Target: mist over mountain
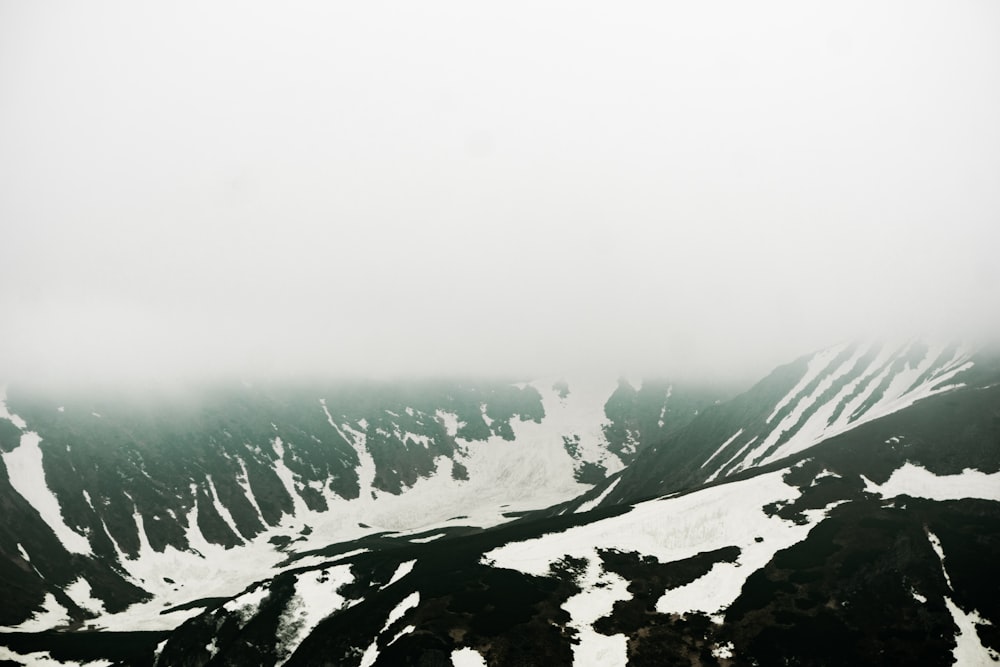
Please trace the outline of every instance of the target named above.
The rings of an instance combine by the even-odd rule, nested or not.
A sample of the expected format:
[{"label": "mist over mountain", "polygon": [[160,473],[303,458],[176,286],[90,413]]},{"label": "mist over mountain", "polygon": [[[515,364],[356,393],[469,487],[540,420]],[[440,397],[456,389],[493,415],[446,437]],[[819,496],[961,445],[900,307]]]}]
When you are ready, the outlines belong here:
[{"label": "mist over mountain", "polygon": [[716,667],[790,661],[806,664],[992,664],[998,654],[995,559],[1000,497],[1000,356],[988,349],[913,340],[904,343],[856,342],[833,346],[782,364],[745,391],[733,394],[676,381],[612,376],[505,381],[349,381],[211,384],[186,394],[111,392],[10,384],[0,398],[0,499],[7,515],[0,533],[0,584],[6,592],[0,627],[0,656],[12,664],[128,665],[291,664],[488,664],[645,665],[680,659]]},{"label": "mist over mountain", "polygon": [[491,667],[500,666],[996,665],[1000,658],[1000,277],[1000,5],[973,0],[886,2],[559,3],[243,2],[57,2],[0,5],[0,665],[129,666],[302,665]]},{"label": "mist over mountain", "polygon": [[0,247],[1,364],[4,376],[98,379],[264,375],[558,375],[576,371],[757,378],[790,357],[863,336],[926,336],[939,339],[996,334],[1000,195],[994,186],[1000,172],[998,10],[987,3],[907,3],[906,11],[856,1],[825,7],[773,1],[757,6],[613,8],[602,2],[475,9],[448,2],[428,7],[337,8],[308,1],[284,8],[256,2],[142,6],[9,3],[0,8],[0,212],[5,240]]}]

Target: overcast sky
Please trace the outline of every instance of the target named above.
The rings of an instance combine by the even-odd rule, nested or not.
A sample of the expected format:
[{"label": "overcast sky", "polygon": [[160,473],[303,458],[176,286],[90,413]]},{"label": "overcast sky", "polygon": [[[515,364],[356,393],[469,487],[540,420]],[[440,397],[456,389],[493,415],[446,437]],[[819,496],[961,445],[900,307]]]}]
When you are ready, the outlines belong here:
[{"label": "overcast sky", "polygon": [[191,373],[364,373],[559,372],[580,368],[676,373],[736,371],[754,375],[813,349],[872,332],[995,332],[1000,304],[1000,2],[984,1],[732,2],[38,2],[9,0],[0,11],[0,374],[101,376]]}]

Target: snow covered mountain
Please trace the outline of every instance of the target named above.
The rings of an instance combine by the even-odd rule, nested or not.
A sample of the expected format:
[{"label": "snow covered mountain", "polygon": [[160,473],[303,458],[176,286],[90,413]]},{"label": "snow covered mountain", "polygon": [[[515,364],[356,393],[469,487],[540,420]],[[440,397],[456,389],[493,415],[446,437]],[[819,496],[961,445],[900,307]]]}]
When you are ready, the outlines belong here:
[{"label": "snow covered mountain", "polygon": [[844,344],[810,354],[779,368],[748,391],[733,400],[709,407],[685,426],[640,454],[634,466],[610,479],[586,496],[590,502],[598,498],[606,505],[660,495],[706,483],[710,483],[802,453],[822,441],[908,407],[922,400],[980,380],[981,374],[976,370],[971,351],[959,345],[931,345],[919,340],[892,344],[880,342],[860,342]]},{"label": "snow covered mountain", "polygon": [[[995,565],[1000,549],[1000,381],[995,362],[982,359],[975,374],[965,356],[955,351],[936,368],[913,353],[908,363],[920,372],[874,416],[878,399],[869,400],[868,419],[855,409],[856,425],[777,460],[649,501],[525,520],[479,533],[340,556],[260,583],[179,627],[158,650],[159,664],[530,665],[869,665],[988,665],[1000,660],[1000,572]],[[828,368],[842,349],[784,368],[764,386],[782,378],[798,388],[763,417],[793,414],[816,375],[819,357]],[[804,365],[813,379],[788,377]]]},{"label": "snow covered mountain", "polygon": [[642,440],[653,440],[687,422],[715,396],[654,383],[638,390],[613,378],[600,381],[550,381],[516,385],[497,383],[350,384],[262,389],[248,386],[204,389],[192,394],[97,395],[11,387],[0,407],[0,495],[8,513],[0,535],[0,579],[10,594],[0,613],[0,623],[20,631],[60,627],[120,630],[170,629],[198,610],[191,601],[237,593],[250,583],[277,572],[313,550],[374,535],[417,536],[433,528],[483,527],[509,521],[518,514],[573,498],[631,462]]},{"label": "snow covered mountain", "polygon": [[[9,427],[0,420],[0,444],[8,477],[0,481],[11,521],[2,528],[3,580],[29,620],[0,637],[0,660],[104,660],[96,664],[578,665],[997,664],[1000,652],[1000,364],[997,355],[915,342],[898,345],[848,344],[801,358],[731,400],[666,384],[614,382],[588,389],[572,382],[407,389],[292,391],[261,397],[252,391],[197,401],[199,418],[178,419],[178,406],[112,411],[119,403],[76,405],[9,391]],[[133,633],[90,632],[24,633],[68,623]],[[73,412],[91,416],[63,432],[59,421]],[[83,423],[101,427],[89,440]]]}]

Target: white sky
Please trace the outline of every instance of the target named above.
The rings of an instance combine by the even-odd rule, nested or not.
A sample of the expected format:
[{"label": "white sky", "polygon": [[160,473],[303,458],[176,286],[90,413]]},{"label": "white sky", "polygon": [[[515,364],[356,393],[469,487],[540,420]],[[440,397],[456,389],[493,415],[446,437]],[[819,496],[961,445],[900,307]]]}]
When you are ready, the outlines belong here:
[{"label": "white sky", "polygon": [[633,371],[762,373],[796,355],[872,330],[995,332],[1000,303],[1000,2],[502,2],[8,2],[0,5],[0,367],[9,375],[335,372],[352,373],[560,372],[588,365]]}]

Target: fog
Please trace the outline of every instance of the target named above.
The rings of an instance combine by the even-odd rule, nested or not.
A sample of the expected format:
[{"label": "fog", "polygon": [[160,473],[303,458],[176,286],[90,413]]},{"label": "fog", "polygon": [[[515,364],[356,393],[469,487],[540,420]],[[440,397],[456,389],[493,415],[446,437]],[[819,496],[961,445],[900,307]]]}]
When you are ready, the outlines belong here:
[{"label": "fog", "polygon": [[588,370],[692,376],[755,377],[796,356],[859,335],[991,336],[1000,328],[1000,4],[986,1],[613,3],[609,2],[287,2],[77,2],[0,3],[0,376],[80,378],[337,375],[554,374]]}]

